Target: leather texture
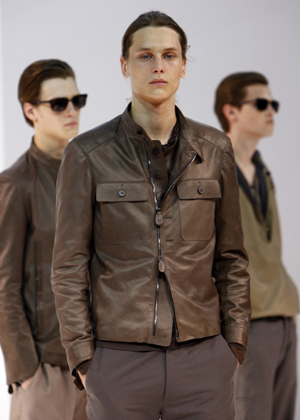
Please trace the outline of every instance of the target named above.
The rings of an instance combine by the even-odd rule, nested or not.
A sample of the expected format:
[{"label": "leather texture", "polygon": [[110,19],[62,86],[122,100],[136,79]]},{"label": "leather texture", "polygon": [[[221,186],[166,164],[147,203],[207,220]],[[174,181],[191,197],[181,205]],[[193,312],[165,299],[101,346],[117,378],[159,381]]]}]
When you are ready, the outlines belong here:
[{"label": "leather texture", "polygon": [[[62,341],[72,370],[82,362],[92,358],[95,350],[94,339],[102,340],[145,343],[163,345],[153,333],[157,274],[158,269],[164,272],[168,281],[178,332],[178,342],[215,335],[222,333],[227,341],[241,344],[246,348],[250,315],[248,260],[244,249],[238,200],[238,188],[234,158],[230,140],[220,131],[187,119],[176,109],[180,128],[179,141],[165,194],[160,203],[159,228],[155,222],[157,213],[149,171],[149,160],[152,175],[162,171],[162,177],[167,178],[166,167],[157,167],[157,149],[153,154],[154,145],[142,128],[134,123],[129,114],[130,105],[125,112],[111,121],[77,137],[66,148],[58,178],[57,191],[57,221],[53,260],[52,282],[61,326]],[[158,263],[158,228],[161,242],[162,258]]]},{"label": "leather texture", "polygon": [[11,384],[33,376],[41,362],[61,366],[67,366],[67,362],[64,349],[61,345],[58,320],[56,315],[54,297],[50,283],[52,252],[54,239],[55,195],[55,186],[60,160],[54,159],[46,155],[32,143],[30,149],[18,159],[16,163],[0,175],[0,313],[0,341],[4,356],[7,376],[7,383]]}]

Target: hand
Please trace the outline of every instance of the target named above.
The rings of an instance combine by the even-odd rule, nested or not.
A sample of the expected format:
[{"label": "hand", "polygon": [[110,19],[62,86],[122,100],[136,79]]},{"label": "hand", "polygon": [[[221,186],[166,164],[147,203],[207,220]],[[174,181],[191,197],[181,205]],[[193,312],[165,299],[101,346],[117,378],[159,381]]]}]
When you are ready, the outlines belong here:
[{"label": "hand", "polygon": [[85,389],[86,378],[86,374],[82,375],[84,374],[81,374],[78,370],[78,374]]},{"label": "hand", "polygon": [[33,376],[27,379],[23,382],[21,384],[22,389],[26,390],[28,387],[33,378]]}]

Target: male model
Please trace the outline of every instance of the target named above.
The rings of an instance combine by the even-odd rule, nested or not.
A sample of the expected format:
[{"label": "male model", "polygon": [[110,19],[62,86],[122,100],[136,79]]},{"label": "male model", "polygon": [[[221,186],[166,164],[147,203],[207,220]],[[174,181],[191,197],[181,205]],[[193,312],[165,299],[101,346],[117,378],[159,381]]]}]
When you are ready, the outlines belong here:
[{"label": "male model", "polygon": [[30,148],[9,168],[0,175],[0,340],[4,356],[9,389],[12,394],[10,420],[73,420],[85,419],[85,393],[80,393],[72,382],[72,376],[69,371],[64,349],[61,344],[59,327],[50,280],[54,232],[56,180],[63,152],[69,140],[78,134],[78,127],[80,110],[86,103],[86,95],[80,95],[75,80],[74,72],[67,63],[57,60],[44,60],[35,62],[25,69],[20,79],[18,94],[26,121],[35,129]]},{"label": "male model", "polygon": [[285,270],[281,258],[281,248],[280,229],[273,182],[269,171],[266,167],[257,149],[260,139],[273,134],[274,116],[279,109],[279,102],[273,99],[267,80],[262,74],[251,72],[231,74],[221,82],[216,93],[215,110],[224,130],[231,139],[235,155],[240,193],[240,203],[245,247],[249,257],[249,264],[252,316],[247,353],[243,366],[238,368],[235,379],[236,420],[292,420],[294,416],[296,381],[296,339],[294,317],[299,312],[298,295],[295,286]]},{"label": "male model", "polygon": [[172,18],[160,12],[149,12],[138,17],[124,33],[121,63],[122,75],[131,80],[132,102],[121,116],[74,139],[66,149],[58,179],[57,222],[52,279],[63,340],[71,370],[78,373],[87,390],[89,419],[158,420],[160,413],[163,420],[196,419],[233,420],[233,378],[238,362],[242,360],[246,346],[250,313],[247,259],[243,246],[238,200],[238,190],[234,160],[230,141],[223,133],[186,119],[175,105],[175,94],[186,71],[186,56],[187,40],[184,32]]}]

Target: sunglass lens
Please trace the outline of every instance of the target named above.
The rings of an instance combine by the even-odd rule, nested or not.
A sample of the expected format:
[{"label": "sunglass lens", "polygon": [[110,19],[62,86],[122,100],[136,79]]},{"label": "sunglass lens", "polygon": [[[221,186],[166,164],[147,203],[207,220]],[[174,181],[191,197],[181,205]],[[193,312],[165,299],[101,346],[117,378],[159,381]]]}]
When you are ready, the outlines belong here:
[{"label": "sunglass lens", "polygon": [[79,108],[79,109],[85,106],[86,104],[87,95],[85,94],[81,95],[78,95],[74,97],[73,96],[72,102],[75,108]]},{"label": "sunglass lens", "polygon": [[257,99],[256,101],[256,105],[257,109],[261,111],[266,110],[266,109],[268,105],[268,100],[264,99]]},{"label": "sunglass lens", "polygon": [[279,111],[279,102],[275,100],[274,99],[271,103],[271,105],[276,113],[277,112]]},{"label": "sunglass lens", "polygon": [[50,102],[52,110],[56,112],[61,112],[65,110],[68,104],[68,99],[66,98],[57,98]]}]

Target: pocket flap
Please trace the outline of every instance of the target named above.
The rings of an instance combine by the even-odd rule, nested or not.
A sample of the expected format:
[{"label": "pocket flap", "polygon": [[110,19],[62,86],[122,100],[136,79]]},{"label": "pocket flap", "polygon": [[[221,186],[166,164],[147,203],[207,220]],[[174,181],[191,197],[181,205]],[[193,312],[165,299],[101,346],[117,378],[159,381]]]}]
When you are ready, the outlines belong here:
[{"label": "pocket flap", "polygon": [[221,191],[219,183],[217,180],[185,180],[178,183],[177,188],[179,198],[185,200],[206,199],[210,199],[221,198]]},{"label": "pocket flap", "polygon": [[97,202],[139,202],[148,201],[149,193],[149,187],[147,182],[113,182],[107,183],[97,184],[96,197]]}]

